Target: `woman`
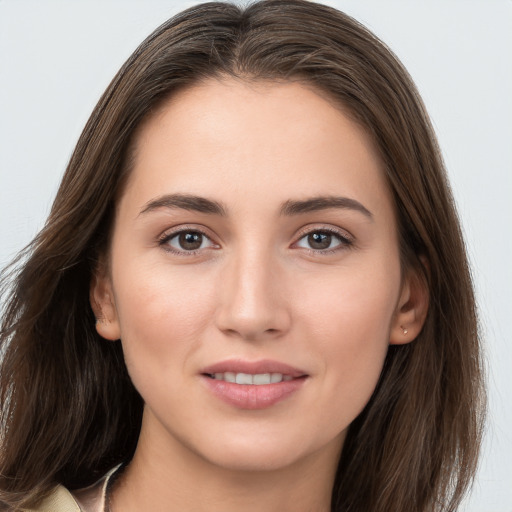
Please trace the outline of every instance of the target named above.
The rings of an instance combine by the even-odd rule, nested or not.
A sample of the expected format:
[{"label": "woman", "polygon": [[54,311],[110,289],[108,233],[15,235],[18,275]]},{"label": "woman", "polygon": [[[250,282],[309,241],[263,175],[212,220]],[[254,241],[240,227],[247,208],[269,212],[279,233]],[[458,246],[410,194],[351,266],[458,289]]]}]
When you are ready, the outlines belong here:
[{"label": "woman", "polygon": [[135,51],[103,95],[78,142],[46,225],[32,245],[13,284],[2,326],[2,501],[12,510],[263,510],[408,511],[455,510],[470,482],[476,465],[482,418],[482,391],[478,334],[473,294],[460,230],[435,137],[413,83],[395,57],[366,29],[333,8],[298,0],[269,0],[242,8],[216,2],[191,8],[165,23]]}]

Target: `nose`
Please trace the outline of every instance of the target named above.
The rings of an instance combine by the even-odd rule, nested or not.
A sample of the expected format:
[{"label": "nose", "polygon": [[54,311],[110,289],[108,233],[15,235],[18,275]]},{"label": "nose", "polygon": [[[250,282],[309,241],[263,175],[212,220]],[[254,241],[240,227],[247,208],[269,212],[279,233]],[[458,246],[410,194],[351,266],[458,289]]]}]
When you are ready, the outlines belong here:
[{"label": "nose", "polygon": [[237,337],[247,341],[256,341],[281,337],[290,328],[291,320],[286,291],[284,273],[270,253],[259,250],[248,250],[241,254],[233,257],[226,265],[222,274],[221,293],[216,317],[217,327],[227,335]]}]

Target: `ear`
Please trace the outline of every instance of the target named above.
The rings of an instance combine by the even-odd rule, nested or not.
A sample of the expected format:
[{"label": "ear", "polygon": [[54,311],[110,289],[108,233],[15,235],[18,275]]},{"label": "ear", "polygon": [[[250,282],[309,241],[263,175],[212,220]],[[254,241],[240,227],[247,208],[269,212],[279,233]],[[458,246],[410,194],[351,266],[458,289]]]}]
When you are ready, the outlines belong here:
[{"label": "ear", "polygon": [[390,334],[390,344],[404,344],[413,341],[419,334],[424,324],[428,312],[429,296],[428,286],[426,280],[419,270],[410,269],[407,273],[403,282],[400,296],[392,323]]},{"label": "ear", "polygon": [[108,340],[114,341],[120,339],[120,328],[114,298],[111,279],[106,269],[104,264],[99,264],[91,279],[90,292],[90,301],[96,320],[96,329],[99,335]]}]

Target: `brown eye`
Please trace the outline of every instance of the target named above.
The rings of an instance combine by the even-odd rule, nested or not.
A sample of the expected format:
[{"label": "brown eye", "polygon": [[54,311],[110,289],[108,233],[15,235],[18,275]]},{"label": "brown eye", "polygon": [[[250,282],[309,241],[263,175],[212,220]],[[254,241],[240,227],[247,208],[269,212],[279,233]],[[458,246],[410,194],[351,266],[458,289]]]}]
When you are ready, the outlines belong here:
[{"label": "brown eye", "polygon": [[307,240],[308,238],[308,243],[311,248],[319,250],[326,249],[330,247],[332,240],[332,235],[329,233],[316,232],[308,235]]},{"label": "brown eye", "polygon": [[162,243],[170,246],[171,250],[178,253],[183,253],[190,252],[214,246],[211,240],[206,235],[199,231],[188,230],[175,233],[168,237]]},{"label": "brown eye", "polygon": [[299,247],[316,251],[321,251],[328,252],[333,250],[340,249],[352,245],[352,240],[349,238],[340,234],[326,230],[318,230],[316,231],[312,231],[300,238],[296,244]]},{"label": "brown eye", "polygon": [[196,232],[183,232],[178,235],[178,243],[180,247],[185,250],[196,250],[200,248],[202,244],[203,238],[203,234]]}]

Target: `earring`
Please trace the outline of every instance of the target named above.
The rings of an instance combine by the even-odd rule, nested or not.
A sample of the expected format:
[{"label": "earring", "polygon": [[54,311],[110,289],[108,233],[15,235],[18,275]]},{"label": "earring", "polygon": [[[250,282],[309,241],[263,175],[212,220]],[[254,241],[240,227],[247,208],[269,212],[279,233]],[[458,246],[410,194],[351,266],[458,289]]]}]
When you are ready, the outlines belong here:
[{"label": "earring", "polygon": [[402,326],[401,325],[401,329],[403,330],[403,335],[406,335],[408,332],[408,330]]}]

